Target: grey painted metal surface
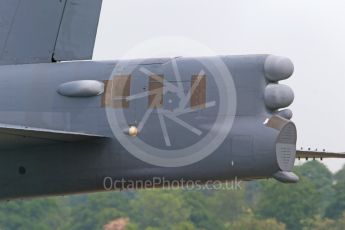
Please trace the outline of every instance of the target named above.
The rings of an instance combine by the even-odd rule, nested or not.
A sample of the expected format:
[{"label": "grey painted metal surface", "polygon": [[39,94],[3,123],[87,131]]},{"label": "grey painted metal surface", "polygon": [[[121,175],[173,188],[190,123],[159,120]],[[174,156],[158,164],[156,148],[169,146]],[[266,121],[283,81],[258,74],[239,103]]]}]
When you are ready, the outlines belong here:
[{"label": "grey painted metal surface", "polygon": [[87,60],[92,58],[93,51],[97,30],[100,13],[102,4],[102,0],[67,0],[66,8],[64,14],[61,24],[61,26],[56,43],[54,54],[54,59],[62,61],[73,60]]},{"label": "grey painted metal surface", "polygon": [[5,64],[47,63],[53,60],[74,60],[89,59],[92,57],[94,42],[96,34],[100,10],[102,1],[100,0],[0,0],[0,65]]},{"label": "grey painted metal surface", "polygon": [[[264,122],[273,117],[276,112],[267,108],[264,99],[265,90],[268,83],[263,66],[268,55],[254,55],[250,56],[225,56],[220,58],[231,72],[236,98],[236,107],[221,116],[233,118],[233,124],[230,131],[216,149],[206,157],[194,163],[179,167],[162,167],[138,158],[125,144],[124,139],[136,146],[139,139],[145,143],[169,152],[172,158],[182,154],[179,150],[199,142],[206,146],[214,142],[203,143],[203,137],[214,127],[212,135],[216,136],[223,131],[222,125],[215,124],[216,118],[219,114],[221,101],[229,92],[220,90],[216,84],[216,79],[221,77],[205,70],[205,74],[207,78],[206,99],[214,102],[211,107],[206,106],[195,110],[177,119],[169,119],[168,115],[164,114],[166,132],[170,139],[170,145],[166,144],[158,113],[179,107],[179,100],[170,92],[165,92],[163,107],[154,109],[145,125],[136,137],[132,137],[119,130],[124,134],[117,139],[107,113],[108,108],[101,106],[105,95],[90,97],[65,97],[56,92],[63,83],[83,80],[102,81],[111,80],[114,75],[114,66],[121,64],[121,72],[118,68],[116,74],[130,74],[132,78],[130,91],[132,96],[149,89],[149,77],[143,69],[165,76],[164,85],[172,84],[176,86],[180,84],[188,91],[191,86],[192,75],[200,73],[200,59],[187,58],[167,59],[158,64],[153,60],[137,60],[121,62],[82,62],[12,66],[0,66],[0,76],[3,82],[0,86],[0,123],[33,128],[40,130],[48,130],[102,137],[75,142],[69,142],[50,140],[49,136],[33,135],[28,132],[21,131],[21,136],[26,136],[32,144],[22,143],[26,140],[6,132],[1,135],[10,135],[17,144],[7,148],[0,146],[1,152],[0,166],[3,172],[0,176],[0,197],[4,199],[98,191],[104,191],[103,183],[105,177],[130,180],[151,180],[155,177],[163,178],[167,180],[178,179],[204,181],[214,179],[221,180],[267,178],[280,171],[292,171],[290,163],[281,168],[276,144],[287,143],[273,121],[272,128]],[[149,108],[147,95],[138,99],[130,100],[128,108],[110,108],[110,111],[125,114],[125,119],[118,124],[122,127],[139,126]],[[180,81],[174,81],[172,68],[173,62],[177,64],[180,74]],[[201,58],[203,63],[210,63],[219,57]],[[294,160],[293,152],[289,157],[289,162]],[[294,146],[293,138],[288,144]],[[293,124],[289,121],[285,120],[285,124]],[[203,132],[199,137],[197,130]],[[192,131],[185,124],[192,126]]]},{"label": "grey painted metal surface", "polygon": [[291,172],[296,157],[315,158],[344,158],[344,154],[313,151],[296,151],[297,129],[291,120],[293,111],[284,108],[290,105],[294,98],[292,89],[278,83],[292,76],[295,67],[288,58],[269,55],[257,55],[190,58],[164,58],[95,62],[49,63],[53,61],[91,59],[102,0],[0,0],[0,188],[0,200],[99,191],[107,189],[124,189],[126,185],[114,181],[154,182],[155,178],[160,179],[155,185],[163,185],[164,181],[198,181],[273,178],[286,183],[298,182],[298,177]]}]

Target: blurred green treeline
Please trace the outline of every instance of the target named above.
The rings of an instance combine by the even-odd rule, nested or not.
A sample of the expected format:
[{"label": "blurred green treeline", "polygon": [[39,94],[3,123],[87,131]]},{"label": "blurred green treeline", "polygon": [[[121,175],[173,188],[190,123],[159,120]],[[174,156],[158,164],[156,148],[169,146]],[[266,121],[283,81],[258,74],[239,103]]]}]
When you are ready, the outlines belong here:
[{"label": "blurred green treeline", "polygon": [[0,229],[51,229],[86,230],[100,229],[115,230],[126,229],[133,230],[140,229],[150,230],[163,229],[172,230],[217,229],[281,230],[285,229],[302,230],[339,230],[345,229],[345,167],[335,174],[331,174],[327,167],[317,161],[311,161],[300,166],[296,166],[294,170],[300,177],[300,182],[296,184],[282,184],[272,179],[249,182],[243,182],[240,190],[193,190],[183,189],[161,190],[149,190],[101,193],[84,195],[50,198],[4,202],[0,203]]}]

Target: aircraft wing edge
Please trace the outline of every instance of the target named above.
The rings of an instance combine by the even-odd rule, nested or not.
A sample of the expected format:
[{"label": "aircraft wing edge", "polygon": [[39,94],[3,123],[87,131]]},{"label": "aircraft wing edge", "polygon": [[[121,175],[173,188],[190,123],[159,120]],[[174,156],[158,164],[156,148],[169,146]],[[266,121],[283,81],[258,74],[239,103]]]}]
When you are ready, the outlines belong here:
[{"label": "aircraft wing edge", "polygon": [[93,139],[98,138],[104,138],[106,137],[102,136],[91,134],[75,132],[70,132],[66,131],[56,130],[37,128],[22,126],[15,125],[3,124],[0,123],[0,135],[7,135],[23,137],[39,139],[51,141],[64,142],[73,142]]}]

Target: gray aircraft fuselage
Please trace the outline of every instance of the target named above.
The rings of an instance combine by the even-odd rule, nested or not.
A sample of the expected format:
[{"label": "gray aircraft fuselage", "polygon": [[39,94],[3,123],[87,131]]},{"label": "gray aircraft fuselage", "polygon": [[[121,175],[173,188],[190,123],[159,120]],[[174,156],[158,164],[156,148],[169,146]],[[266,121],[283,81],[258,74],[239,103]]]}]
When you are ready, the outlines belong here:
[{"label": "gray aircraft fuselage", "polygon": [[[164,178],[168,180],[221,180],[270,178],[274,174],[280,171],[289,171],[295,157],[288,147],[296,148],[296,129],[292,122],[277,116],[277,109],[269,109],[264,99],[266,87],[271,83],[267,79],[264,66],[268,55],[249,55],[247,56],[228,56],[220,57],[231,74],[235,92],[224,92],[216,82],[218,76],[210,73],[193,59],[189,58],[136,60],[126,62],[114,72],[114,68],[120,62],[95,62],[91,61],[42,64],[12,65],[0,66],[0,123],[49,130],[56,130],[73,133],[82,133],[102,137],[92,139],[68,142],[45,140],[22,136],[20,140],[10,138],[4,134],[0,134],[0,199],[8,199],[104,191],[104,179],[108,177],[114,180],[150,180],[155,177]],[[118,126],[139,126],[149,107],[148,101],[149,95],[132,100],[120,108],[105,108],[104,103],[104,94],[89,96],[67,96],[57,92],[60,86],[66,83],[87,80],[105,82],[116,75],[131,75],[130,88],[131,95],[139,95],[149,90],[150,74],[143,74],[142,67],[148,72],[164,77],[164,82],[176,85],[181,84],[187,94],[192,84],[192,76],[202,73],[206,78],[206,102],[214,102],[213,107],[201,106],[180,117],[185,123],[177,124],[172,118],[164,117],[167,134],[161,126],[158,110],[173,111],[178,107],[181,99],[173,92],[164,92],[161,108],[151,108],[152,112],[137,136],[124,135],[119,139],[109,121],[109,113],[113,111],[122,113],[125,119],[120,120]],[[129,152],[124,143],[130,143],[138,139],[150,146],[178,154],[178,150],[200,141],[205,137],[214,125],[221,110],[221,101],[237,102],[230,109],[233,113],[225,113],[220,115],[232,121],[231,130],[212,153],[196,162],[184,165],[163,166],[146,162]],[[173,60],[177,63],[181,79],[176,79],[171,64]],[[218,128],[211,130],[216,134],[223,131],[221,123]],[[206,63],[216,57],[202,58]],[[224,98],[228,95],[235,95],[237,98]],[[119,135],[126,130],[117,130]],[[127,142],[123,142],[122,138],[128,138]],[[189,129],[186,123],[193,127]]]}]

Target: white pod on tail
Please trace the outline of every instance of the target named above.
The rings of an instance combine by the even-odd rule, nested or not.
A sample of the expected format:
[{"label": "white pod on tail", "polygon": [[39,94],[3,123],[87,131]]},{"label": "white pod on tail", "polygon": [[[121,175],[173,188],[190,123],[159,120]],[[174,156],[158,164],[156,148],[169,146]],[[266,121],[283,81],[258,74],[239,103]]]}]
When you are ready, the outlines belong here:
[{"label": "white pod on tail", "polygon": [[62,84],[59,86],[57,91],[60,95],[70,97],[90,97],[97,96],[103,93],[104,91],[104,83],[99,81],[93,80],[81,80],[77,81],[73,81]]},{"label": "white pod on tail", "polygon": [[264,96],[264,100],[267,107],[272,110],[276,110],[282,108],[288,107],[294,100],[294,93],[292,89],[289,86],[280,84],[268,84],[265,90]]},{"label": "white pod on tail", "polygon": [[266,77],[269,81],[273,82],[277,82],[281,80],[284,80],[288,78],[293,74],[294,70],[294,66],[292,62],[289,58],[271,55],[266,58],[266,59],[264,67]]}]

